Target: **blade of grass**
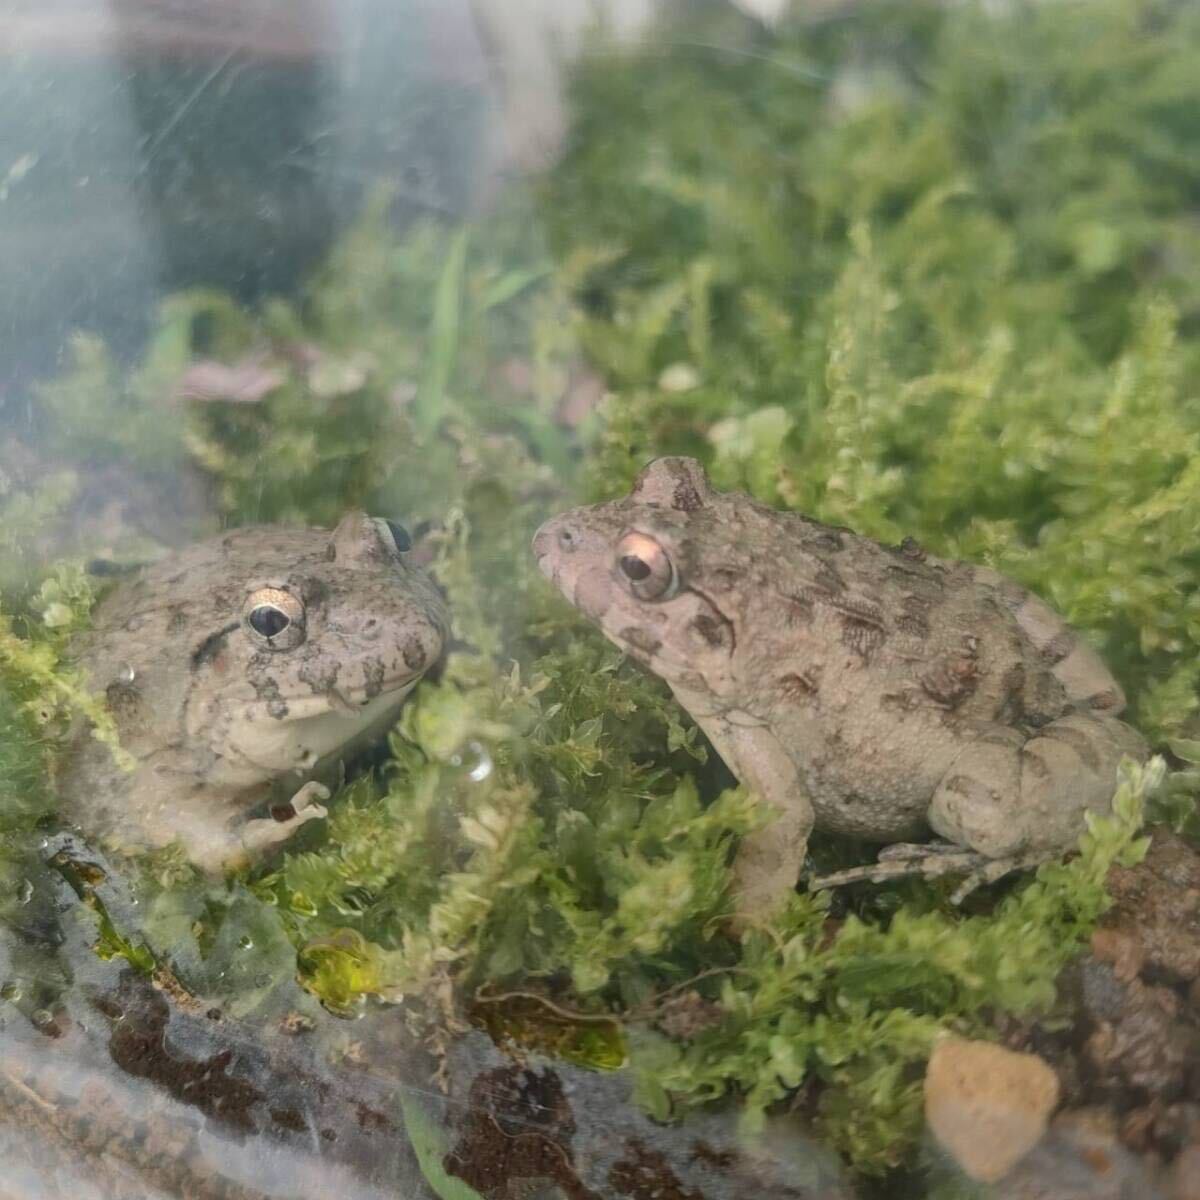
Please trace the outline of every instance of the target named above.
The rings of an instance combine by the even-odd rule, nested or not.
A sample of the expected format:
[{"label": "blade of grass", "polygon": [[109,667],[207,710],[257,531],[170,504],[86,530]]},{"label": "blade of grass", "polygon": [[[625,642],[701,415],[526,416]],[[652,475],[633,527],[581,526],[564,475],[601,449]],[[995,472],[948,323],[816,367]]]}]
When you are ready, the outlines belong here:
[{"label": "blade of grass", "polygon": [[468,230],[462,228],[451,240],[445,263],[436,287],[429,330],[428,357],[424,378],[414,406],[414,419],[419,433],[426,436],[435,428],[444,410],[445,395],[453,372],[458,353],[463,282],[469,237]]}]

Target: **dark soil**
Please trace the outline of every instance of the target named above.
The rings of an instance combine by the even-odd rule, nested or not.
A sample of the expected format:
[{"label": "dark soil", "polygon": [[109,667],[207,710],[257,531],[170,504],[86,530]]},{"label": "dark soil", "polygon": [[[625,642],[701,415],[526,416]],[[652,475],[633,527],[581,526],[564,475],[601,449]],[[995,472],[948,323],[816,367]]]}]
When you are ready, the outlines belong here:
[{"label": "dark soil", "polygon": [[[1080,1178],[1078,1191],[1067,1188],[1061,1177],[1048,1192],[1032,1183],[1037,1162],[1026,1162],[1005,1185],[1004,1195],[1016,1197],[1115,1196],[1130,1194],[1188,1200],[1200,1197],[1200,852],[1167,830],[1157,830],[1145,860],[1133,868],[1113,867],[1108,880],[1115,903],[1093,936],[1090,952],[1066,970],[1062,982],[1062,1021],[1013,1024],[1003,1031],[1007,1045],[1039,1054],[1056,1069],[1063,1087],[1063,1104],[1045,1144],[1056,1156],[1071,1160]],[[1042,1178],[1060,1173],[1041,1163]]]}]

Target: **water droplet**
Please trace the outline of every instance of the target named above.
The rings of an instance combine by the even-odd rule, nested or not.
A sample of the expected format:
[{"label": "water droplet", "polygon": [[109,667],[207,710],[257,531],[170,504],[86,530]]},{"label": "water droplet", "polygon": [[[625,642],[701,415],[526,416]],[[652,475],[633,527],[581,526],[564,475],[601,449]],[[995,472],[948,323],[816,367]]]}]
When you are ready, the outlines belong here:
[{"label": "water droplet", "polygon": [[25,905],[29,903],[34,894],[34,886],[30,880],[26,879],[21,881],[17,891],[17,900],[19,905]]},{"label": "water droplet", "polygon": [[14,1002],[18,1001],[22,995],[22,989],[19,981],[9,981],[0,986],[0,999],[7,1001]]},{"label": "water droplet", "polygon": [[238,945],[241,949],[248,950],[253,948],[254,944],[253,939],[248,935],[243,934],[238,940]]},{"label": "water droplet", "polygon": [[34,1011],[31,1015],[30,1019],[32,1023],[36,1028],[43,1029],[53,1025],[55,1020],[53,1014],[49,1009],[42,1008]]},{"label": "water droplet", "polygon": [[119,666],[117,674],[117,681],[126,686],[130,686],[134,684],[137,676],[134,667],[127,662],[123,662]]},{"label": "water droplet", "polygon": [[461,768],[471,782],[481,782],[487,779],[492,772],[494,764],[490,753],[486,746],[477,741],[473,740],[468,742],[458,751],[449,758],[451,765]]}]

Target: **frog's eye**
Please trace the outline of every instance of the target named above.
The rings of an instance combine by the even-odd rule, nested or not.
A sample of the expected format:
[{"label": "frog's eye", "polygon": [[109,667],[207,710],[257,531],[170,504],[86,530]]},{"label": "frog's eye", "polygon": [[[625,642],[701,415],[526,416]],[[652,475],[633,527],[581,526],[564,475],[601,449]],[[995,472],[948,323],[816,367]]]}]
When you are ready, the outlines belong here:
[{"label": "frog's eye", "polygon": [[302,644],[305,637],[305,610],[302,601],[285,589],[273,587],[262,587],[249,594],[244,610],[244,622],[252,640],[273,650],[286,650]]},{"label": "frog's eye", "polygon": [[675,594],[678,582],[676,572],[668,553],[655,539],[645,534],[633,532],[622,537],[616,548],[616,567],[618,574],[635,597],[647,601],[664,600]]},{"label": "frog's eye", "polygon": [[400,553],[404,553],[410,550],[412,546],[412,539],[406,528],[398,523],[390,520],[384,520],[383,522],[390,534],[396,550]]}]

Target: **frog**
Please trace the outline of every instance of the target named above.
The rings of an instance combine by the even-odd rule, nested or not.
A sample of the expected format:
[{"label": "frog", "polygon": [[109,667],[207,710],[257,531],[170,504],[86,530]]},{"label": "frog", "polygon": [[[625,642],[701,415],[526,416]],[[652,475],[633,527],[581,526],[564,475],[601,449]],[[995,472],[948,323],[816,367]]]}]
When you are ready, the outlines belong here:
[{"label": "frog", "polygon": [[413,560],[412,539],[400,524],[352,510],[332,530],[264,524],[237,528],[179,549],[123,578],[96,605],[89,628],[75,637],[67,656],[112,715],[122,755],[96,739],[88,721],[79,717],[69,732],[55,779],[65,819],[107,848],[135,854],[177,843],[202,872],[217,873],[242,866],[285,842],[304,824],[327,816],[330,786],[347,756],[394,723],[408,694],[443,659],[451,618],[436,582]]},{"label": "frog", "polygon": [[572,509],[546,521],[533,536],[533,553],[543,575],[623,652],[664,680],[737,779],[765,800],[773,819],[742,839],[733,864],[735,920],[749,925],[784,906],[801,878],[813,829],[883,845],[874,863],[807,880],[811,890],[918,875],[963,877],[951,898],[957,905],[977,888],[1069,852],[1086,826],[1086,814],[1110,807],[1123,757],[1143,761],[1149,752],[1143,737],[1121,718],[1126,696],[1096,650],[1042,599],[989,566],[938,558],[911,537],[891,546],[797,512],[776,510],[743,493],[718,491],[693,457],[661,457],[644,466],[626,497]]}]

